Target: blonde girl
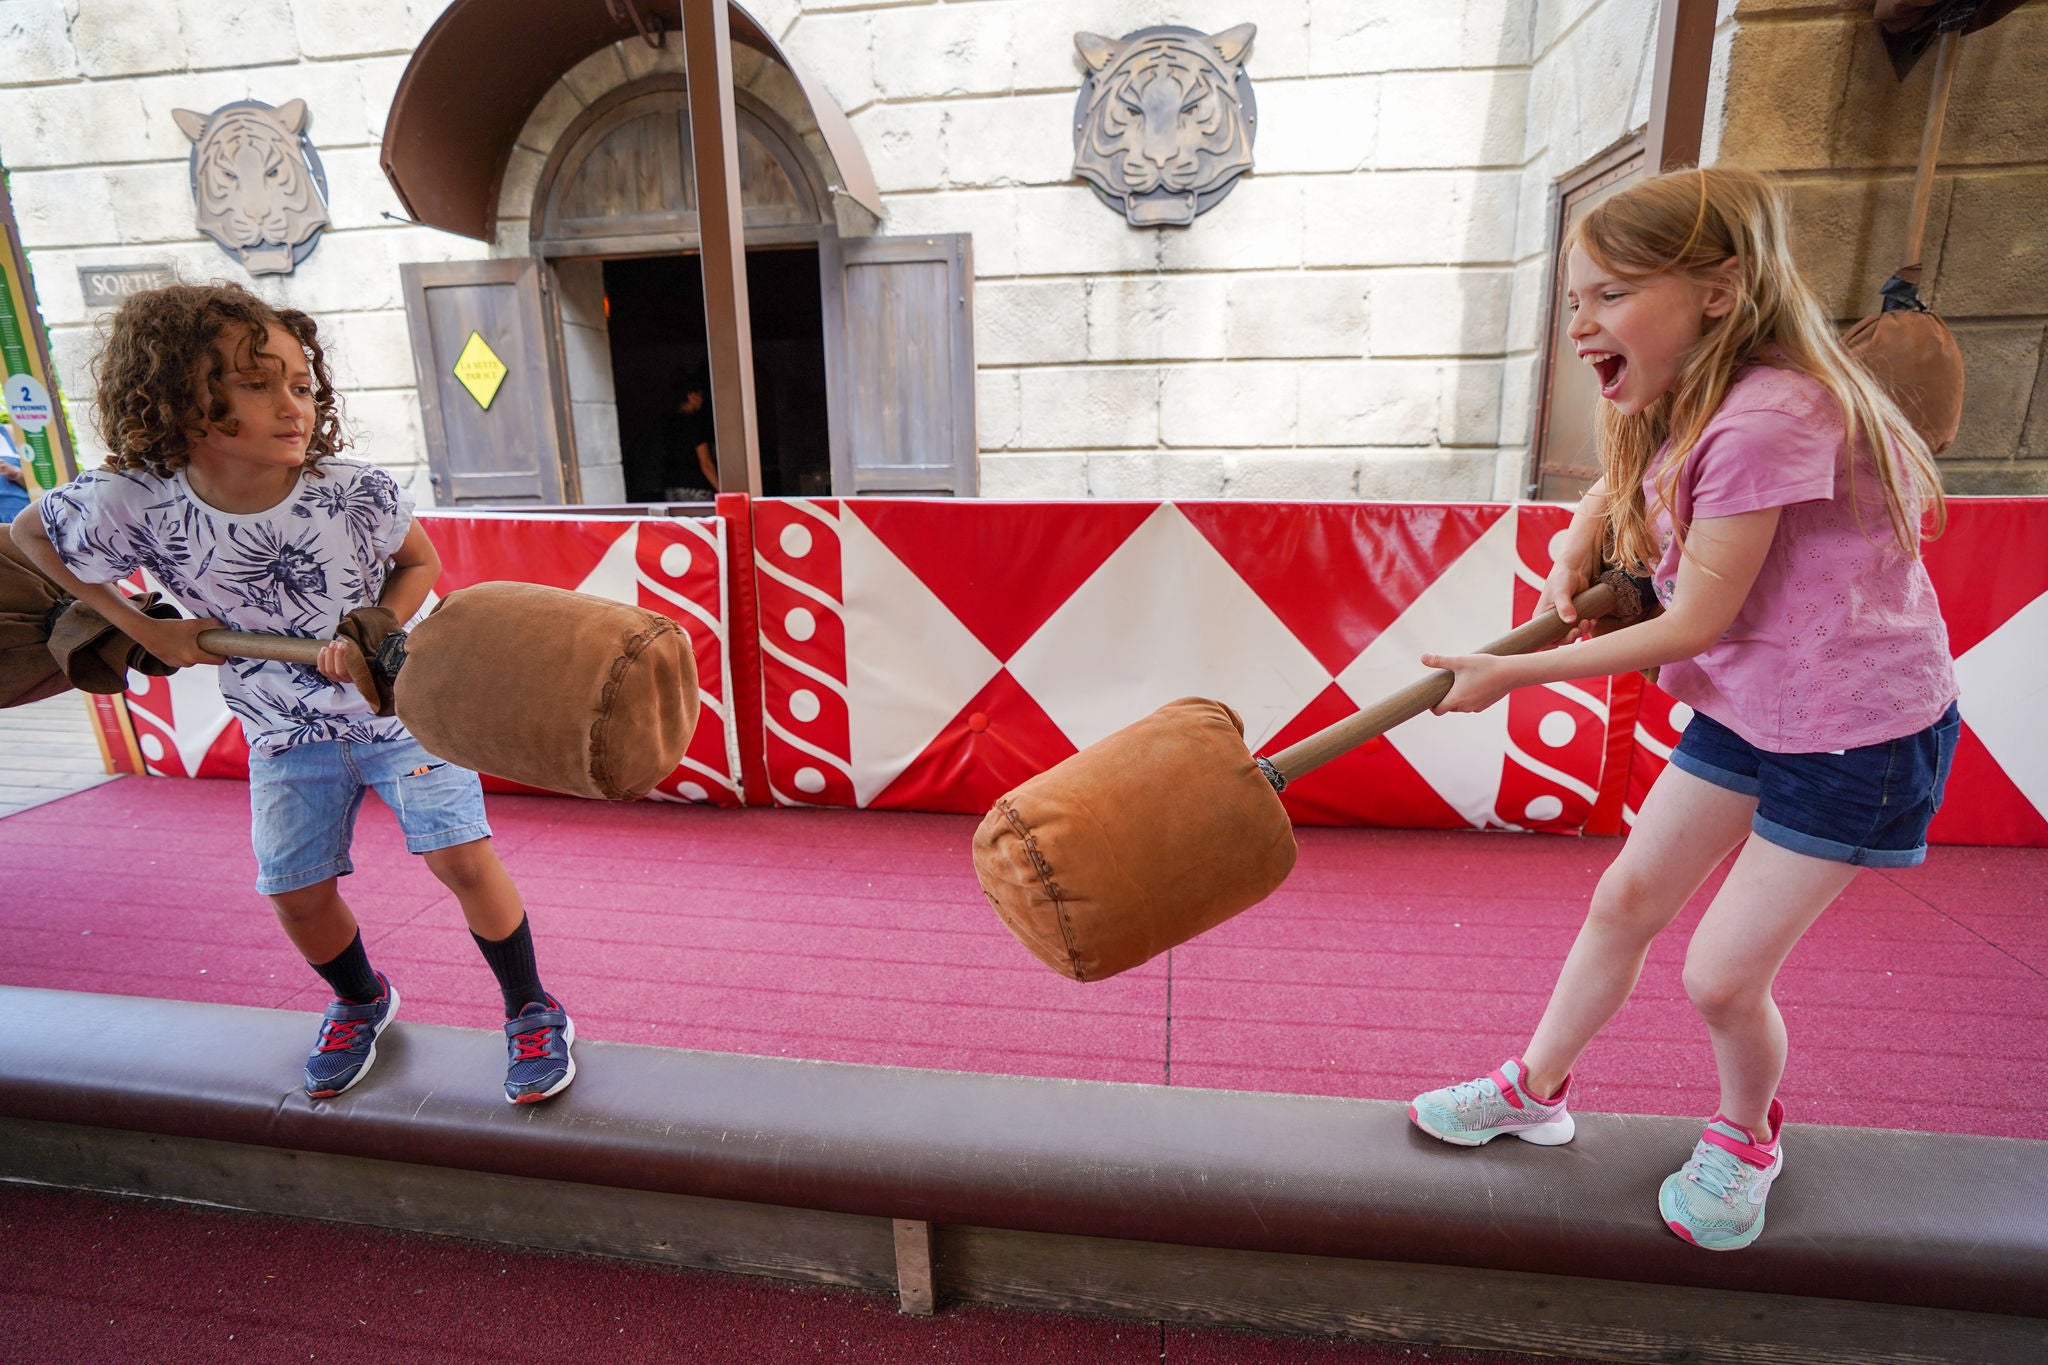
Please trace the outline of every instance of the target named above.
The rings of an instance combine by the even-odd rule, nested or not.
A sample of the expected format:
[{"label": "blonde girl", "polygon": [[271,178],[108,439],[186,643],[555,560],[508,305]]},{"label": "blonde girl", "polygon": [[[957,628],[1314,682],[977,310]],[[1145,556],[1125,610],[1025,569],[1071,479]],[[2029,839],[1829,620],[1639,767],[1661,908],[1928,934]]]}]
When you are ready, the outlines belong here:
[{"label": "blonde girl", "polygon": [[1683,985],[1710,1033],[1719,1075],[1720,1107],[1686,1162],[1661,1185],[1659,1215],[1676,1234],[1706,1249],[1745,1248],[1763,1229],[1766,1192],[1784,1166],[1779,1088],[1788,1039],[1771,987],[1792,946],[1862,868],[1919,864],[1960,728],[1947,634],[1918,547],[1923,525],[1939,526],[1943,501],[1931,454],[1894,404],[1849,355],[1790,257],[1783,201],[1762,176],[1713,168],[1657,176],[1594,207],[1568,239],[1569,338],[1599,380],[1601,479],[1580,503],[1541,596],[1566,616],[1603,558],[1651,574],[1664,612],[1651,621],[1544,653],[1512,658],[1425,654],[1422,661],[1456,674],[1441,711],[1481,711],[1514,688],[1660,666],[1659,685],[1694,713],[1618,856],[1603,876],[1542,1017],[1523,1052],[1487,1076],[1420,1095],[1409,1108],[1416,1126],[1447,1142],[1474,1147],[1504,1134],[1551,1146],[1574,1135],[1566,1096],[1577,1057],[1631,994],[1650,943],[1732,851],[1738,856],[1688,945]]}]

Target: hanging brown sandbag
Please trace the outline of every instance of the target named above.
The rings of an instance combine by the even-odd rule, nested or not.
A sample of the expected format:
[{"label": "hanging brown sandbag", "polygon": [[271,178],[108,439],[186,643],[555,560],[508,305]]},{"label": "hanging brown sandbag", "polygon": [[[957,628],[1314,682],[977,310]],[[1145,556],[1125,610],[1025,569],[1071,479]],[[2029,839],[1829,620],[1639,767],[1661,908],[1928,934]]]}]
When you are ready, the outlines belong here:
[{"label": "hanging brown sandbag", "polygon": [[1883,310],[1858,322],[1844,337],[1845,344],[1903,411],[1909,421],[1937,456],[1954,443],[1961,421],[1964,386],[1964,362],[1953,334],[1941,318],[1919,302],[1914,280],[1905,280],[1904,271],[1888,280],[1882,292],[1886,301]]}]

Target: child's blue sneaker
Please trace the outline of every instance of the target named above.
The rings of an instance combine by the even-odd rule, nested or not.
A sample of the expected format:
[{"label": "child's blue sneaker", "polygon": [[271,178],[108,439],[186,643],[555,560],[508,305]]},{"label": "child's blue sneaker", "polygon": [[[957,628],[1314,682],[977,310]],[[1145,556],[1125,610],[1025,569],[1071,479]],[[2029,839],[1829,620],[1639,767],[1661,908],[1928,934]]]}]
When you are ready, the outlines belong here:
[{"label": "child's blue sneaker", "polygon": [[1670,1229],[1683,1239],[1710,1251],[1747,1248],[1763,1231],[1767,1191],[1783,1169],[1784,1157],[1781,1141],[1783,1106],[1774,1098],[1766,1118],[1773,1136],[1770,1146],[1760,1145],[1747,1129],[1718,1115],[1708,1123],[1688,1162],[1664,1181],[1659,1192],[1659,1209]]},{"label": "child's blue sneaker", "polygon": [[1560,1145],[1573,1139],[1576,1124],[1566,1108],[1569,1078],[1551,1103],[1538,1102],[1523,1088],[1527,1070],[1520,1059],[1511,1059],[1490,1075],[1419,1095],[1409,1106],[1409,1117],[1421,1130],[1445,1142],[1463,1146],[1479,1146],[1501,1135],[1511,1135],[1538,1145]]},{"label": "child's blue sneaker", "polygon": [[385,990],[378,999],[361,1005],[336,999],[325,1010],[316,1046],[306,1064],[303,1087],[310,1098],[329,1098],[350,1089],[368,1073],[376,1058],[376,1039],[395,1017],[399,1002],[398,991],[380,971],[374,974]]},{"label": "child's blue sneaker", "polygon": [[505,1084],[506,1097],[510,1103],[530,1103],[545,1100],[565,1090],[574,1079],[576,1068],[571,1049],[574,1038],[573,1023],[557,1001],[550,995],[545,1002],[531,1002],[504,1025],[508,1043],[508,1069]]}]

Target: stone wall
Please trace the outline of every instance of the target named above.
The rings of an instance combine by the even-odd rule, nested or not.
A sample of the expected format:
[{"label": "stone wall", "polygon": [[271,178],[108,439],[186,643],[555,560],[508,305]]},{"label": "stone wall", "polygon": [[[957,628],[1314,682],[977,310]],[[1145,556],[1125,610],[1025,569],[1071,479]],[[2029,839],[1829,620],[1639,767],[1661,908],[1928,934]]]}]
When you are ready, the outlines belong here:
[{"label": "stone wall", "polygon": [[[76,267],[167,262],[186,280],[238,279],[274,301],[312,312],[322,324],[361,456],[388,466],[423,503],[431,500],[398,264],[489,255],[486,245],[388,219],[403,213],[377,162],[383,120],[411,50],[442,7],[441,0],[298,0],[243,0],[230,6],[210,0],[0,0],[0,149],[83,467],[104,457],[88,421],[95,315],[82,298]],[[172,108],[206,111],[250,97],[274,105],[304,98],[312,114],[308,131],[325,167],[332,221],[315,250],[291,275],[251,278],[195,228],[188,176],[189,143],[170,117]]]},{"label": "stone wall", "polygon": [[[2041,85],[2048,72],[2048,0],[2032,0],[1989,28],[1961,39],[1926,232],[1922,294],[1954,329],[1966,363],[1966,398],[1961,432],[1942,464],[1950,492],[2048,494],[2048,147],[2048,111]],[[1896,79],[1865,4],[1808,0],[1725,0],[1722,107],[1708,151],[1723,161],[1781,173],[1791,186],[1798,258],[1836,315],[1845,321],[1876,311],[1879,285],[1902,263],[1912,186],[1934,67],[1930,52],[1903,83]]]}]

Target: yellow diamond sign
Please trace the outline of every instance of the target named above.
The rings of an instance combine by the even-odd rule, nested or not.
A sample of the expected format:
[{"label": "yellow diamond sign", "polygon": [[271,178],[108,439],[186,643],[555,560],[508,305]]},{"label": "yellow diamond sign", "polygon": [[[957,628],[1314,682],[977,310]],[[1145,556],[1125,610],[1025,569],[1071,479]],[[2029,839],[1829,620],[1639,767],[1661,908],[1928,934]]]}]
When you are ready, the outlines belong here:
[{"label": "yellow diamond sign", "polygon": [[453,368],[453,374],[483,409],[488,409],[507,372],[507,367],[492,350],[478,332],[472,331]]}]

